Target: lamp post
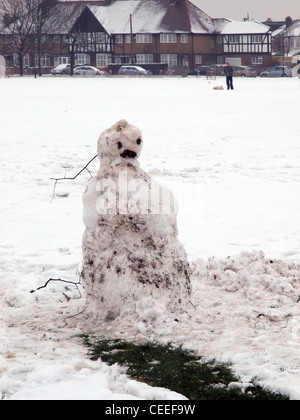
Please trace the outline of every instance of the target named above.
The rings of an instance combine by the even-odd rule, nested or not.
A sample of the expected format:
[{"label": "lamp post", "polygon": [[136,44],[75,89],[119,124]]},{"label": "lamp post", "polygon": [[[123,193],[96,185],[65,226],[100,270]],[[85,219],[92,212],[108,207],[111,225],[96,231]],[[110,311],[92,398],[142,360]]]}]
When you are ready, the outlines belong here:
[{"label": "lamp post", "polygon": [[134,64],[133,46],[133,29],[132,18],[132,14],[130,14],[130,30],[131,46],[131,64]]},{"label": "lamp post", "polygon": [[33,31],[33,62],[34,76],[35,80],[37,78],[36,69],[36,56],[35,51],[36,35],[36,27],[34,23],[32,27]]},{"label": "lamp post", "polygon": [[75,58],[75,46],[76,38],[71,34],[69,34],[67,38],[68,40],[69,49],[70,53],[71,63],[70,62],[71,66],[70,76],[73,76],[74,72]]}]

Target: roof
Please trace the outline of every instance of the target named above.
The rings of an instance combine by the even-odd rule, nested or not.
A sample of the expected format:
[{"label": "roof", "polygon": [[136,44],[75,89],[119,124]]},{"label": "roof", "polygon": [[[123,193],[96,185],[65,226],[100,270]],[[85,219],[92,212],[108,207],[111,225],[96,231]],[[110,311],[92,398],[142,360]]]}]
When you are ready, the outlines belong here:
[{"label": "roof", "polygon": [[221,32],[227,24],[227,23],[232,22],[232,20],[228,18],[214,18],[212,19],[214,26],[215,30],[217,33],[221,33]]},{"label": "roof", "polygon": [[62,2],[55,5],[51,11],[45,25],[44,29],[46,33],[56,34],[67,33],[71,30],[75,23],[82,13],[86,6],[80,2]]},{"label": "roof", "polygon": [[191,32],[198,34],[205,33],[211,33],[215,31],[215,28],[214,23],[212,18],[210,17],[204,12],[198,8],[192,3],[189,1],[187,2],[188,8],[191,28]]},{"label": "roof", "polygon": [[[43,32],[50,34],[66,34],[70,32],[75,23],[82,13],[86,6],[80,2],[61,2],[53,6],[45,23],[43,27]],[[6,27],[0,28],[2,34],[11,33],[14,29],[18,20]],[[29,19],[29,25],[32,26],[32,19]],[[31,27],[31,30],[33,32],[33,27]]]},{"label": "roof", "polygon": [[286,29],[286,24],[283,25],[275,31],[273,32],[273,36],[287,36],[300,37],[300,19],[298,20],[297,20],[288,27]]},{"label": "roof", "polygon": [[172,32],[190,32],[190,22],[185,0],[178,0],[175,5],[170,5],[170,0],[149,0],[145,1],[135,0],[115,0],[109,5],[88,5],[91,11],[106,30],[109,33],[117,33],[128,34],[131,32],[130,25],[130,14],[132,17],[133,33],[149,33]]},{"label": "roof", "polygon": [[[212,18],[196,6],[189,0],[177,0],[172,2],[169,0],[64,0],[58,2],[53,8],[44,29],[45,33],[58,34],[69,33],[76,22],[83,12],[89,10],[95,18],[95,22],[100,24],[102,28],[109,34],[131,34],[130,15],[132,18],[132,29],[133,33],[149,33],[153,34],[166,33],[184,33],[205,34],[217,33],[222,34],[260,34],[269,32],[271,27],[255,21],[250,21],[236,22],[226,18]],[[299,23],[295,33],[300,32],[300,21],[296,21],[290,28],[294,27],[295,23]]]},{"label": "roof", "polygon": [[[216,32],[213,21],[208,15],[193,4],[188,0],[178,0],[172,5],[169,0],[110,0],[80,1],[77,3],[85,4],[109,34],[128,34],[131,32],[130,25],[130,15],[132,16],[133,32],[136,33],[152,33],[152,34],[164,32],[168,33],[185,32],[190,32],[203,34]],[[76,4],[76,0],[68,1],[64,0],[64,4]]]},{"label": "roof", "polygon": [[240,22],[232,21],[227,23],[221,31],[221,34],[261,34],[266,33],[270,31],[270,27],[259,22],[253,21],[242,21]]}]

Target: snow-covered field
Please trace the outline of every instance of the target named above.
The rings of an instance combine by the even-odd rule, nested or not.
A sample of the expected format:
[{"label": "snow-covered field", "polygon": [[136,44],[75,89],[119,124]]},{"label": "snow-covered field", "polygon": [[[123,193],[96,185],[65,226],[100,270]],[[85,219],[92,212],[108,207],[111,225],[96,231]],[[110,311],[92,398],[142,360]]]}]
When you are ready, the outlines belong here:
[{"label": "snow-covered field", "polygon": [[[210,80],[203,78],[44,78],[40,79],[20,78],[0,79],[0,192],[0,251],[1,276],[0,283],[0,399],[177,399],[178,395],[131,381],[115,366],[111,368],[100,362],[90,362],[77,334],[94,333],[140,340],[146,338],[168,342],[181,343],[207,357],[229,361],[245,383],[254,377],[262,384],[289,393],[293,399],[300,399],[300,128],[300,79],[235,79],[235,91],[212,90],[214,86],[224,85],[224,79]],[[193,308],[177,322],[167,318],[156,309],[150,314],[139,308],[139,315],[117,320],[108,325],[91,325],[81,317],[85,293],[61,283],[54,283],[33,294],[28,293],[54,277],[77,282],[81,259],[81,240],[83,232],[81,197],[90,174],[86,172],[75,180],[57,183],[54,198],[51,177],[74,176],[96,153],[98,134],[122,118],[141,128],[144,138],[144,147],[140,161],[143,168],[174,191],[180,205],[178,220],[179,236],[187,251],[193,268]],[[96,160],[89,168],[94,172],[99,168]]]}]

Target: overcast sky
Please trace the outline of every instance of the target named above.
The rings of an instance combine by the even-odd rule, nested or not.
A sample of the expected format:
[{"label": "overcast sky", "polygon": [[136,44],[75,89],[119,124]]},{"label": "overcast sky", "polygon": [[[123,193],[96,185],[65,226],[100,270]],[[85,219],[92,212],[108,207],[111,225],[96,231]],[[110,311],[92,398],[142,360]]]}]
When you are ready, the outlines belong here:
[{"label": "overcast sky", "polygon": [[212,17],[227,17],[236,20],[241,20],[249,14],[251,19],[262,21],[266,20],[268,18],[272,18],[272,20],[285,20],[286,16],[290,16],[294,19],[300,19],[300,0],[190,0],[198,7]]}]

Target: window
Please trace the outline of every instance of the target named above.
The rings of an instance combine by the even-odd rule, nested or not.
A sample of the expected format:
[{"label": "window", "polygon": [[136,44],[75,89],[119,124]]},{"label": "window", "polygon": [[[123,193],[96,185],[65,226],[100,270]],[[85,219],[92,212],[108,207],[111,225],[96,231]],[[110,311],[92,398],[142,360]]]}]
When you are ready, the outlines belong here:
[{"label": "window", "polygon": [[[41,67],[44,68],[51,67],[50,62],[50,56],[48,55],[42,55],[41,58]],[[39,66],[39,62],[38,55],[36,55],[35,58],[35,67],[37,67]]]},{"label": "window", "polygon": [[229,38],[229,43],[239,43],[239,35],[230,35]]},{"label": "window", "polygon": [[106,43],[107,41],[107,35],[105,33],[97,32],[99,33],[90,34],[94,36],[95,37],[91,39],[91,42],[95,41],[94,40],[98,43]]},{"label": "window", "polygon": [[153,55],[151,54],[136,54],[137,64],[152,64],[153,62]]},{"label": "window", "polygon": [[195,64],[202,64],[202,56],[200,55],[196,55],[195,58]]},{"label": "window", "polygon": [[96,66],[101,68],[105,68],[108,67],[109,63],[110,65],[112,61],[112,58],[110,54],[97,54],[96,57]]},{"label": "window", "polygon": [[58,56],[54,57],[54,66],[56,67],[57,65],[64,64],[70,64],[70,57],[69,57]]},{"label": "window", "polygon": [[260,35],[252,35],[251,40],[252,38],[252,43],[261,43],[262,41],[262,36]]},{"label": "window", "polygon": [[[19,55],[17,54],[13,54],[13,62],[14,66],[20,66],[20,64]],[[25,54],[23,57],[23,67],[29,67],[29,54]]]},{"label": "window", "polygon": [[161,34],[160,37],[160,42],[163,43],[175,43],[177,42],[177,38],[176,34]]},{"label": "window", "polygon": [[217,42],[218,44],[222,44],[223,43],[222,36],[223,35],[218,35],[217,38]]},{"label": "window", "polygon": [[90,64],[90,55],[88,54],[76,54],[75,59],[75,65],[79,65]]},{"label": "window", "polygon": [[296,47],[299,48],[300,48],[300,38],[299,36],[296,40]]},{"label": "window", "polygon": [[188,43],[188,34],[181,34],[181,43]]},{"label": "window", "polygon": [[211,39],[210,41],[210,45],[211,49],[214,49],[215,47],[215,43],[214,39]]},{"label": "window", "polygon": [[121,44],[123,43],[123,35],[116,35],[115,42]]},{"label": "window", "polygon": [[252,59],[252,64],[263,64],[263,61],[262,56],[253,56]]},{"label": "window", "polygon": [[42,35],[41,38],[41,43],[47,43],[51,42],[51,36],[49,35]]},{"label": "window", "polygon": [[168,65],[168,67],[173,67],[177,66],[177,55],[173,54],[161,54],[161,62],[163,63],[167,63]]},{"label": "window", "polygon": [[152,35],[150,34],[137,34],[136,37],[136,43],[152,43]]},{"label": "window", "polygon": [[126,35],[126,42],[127,44],[131,44],[131,35]]}]

